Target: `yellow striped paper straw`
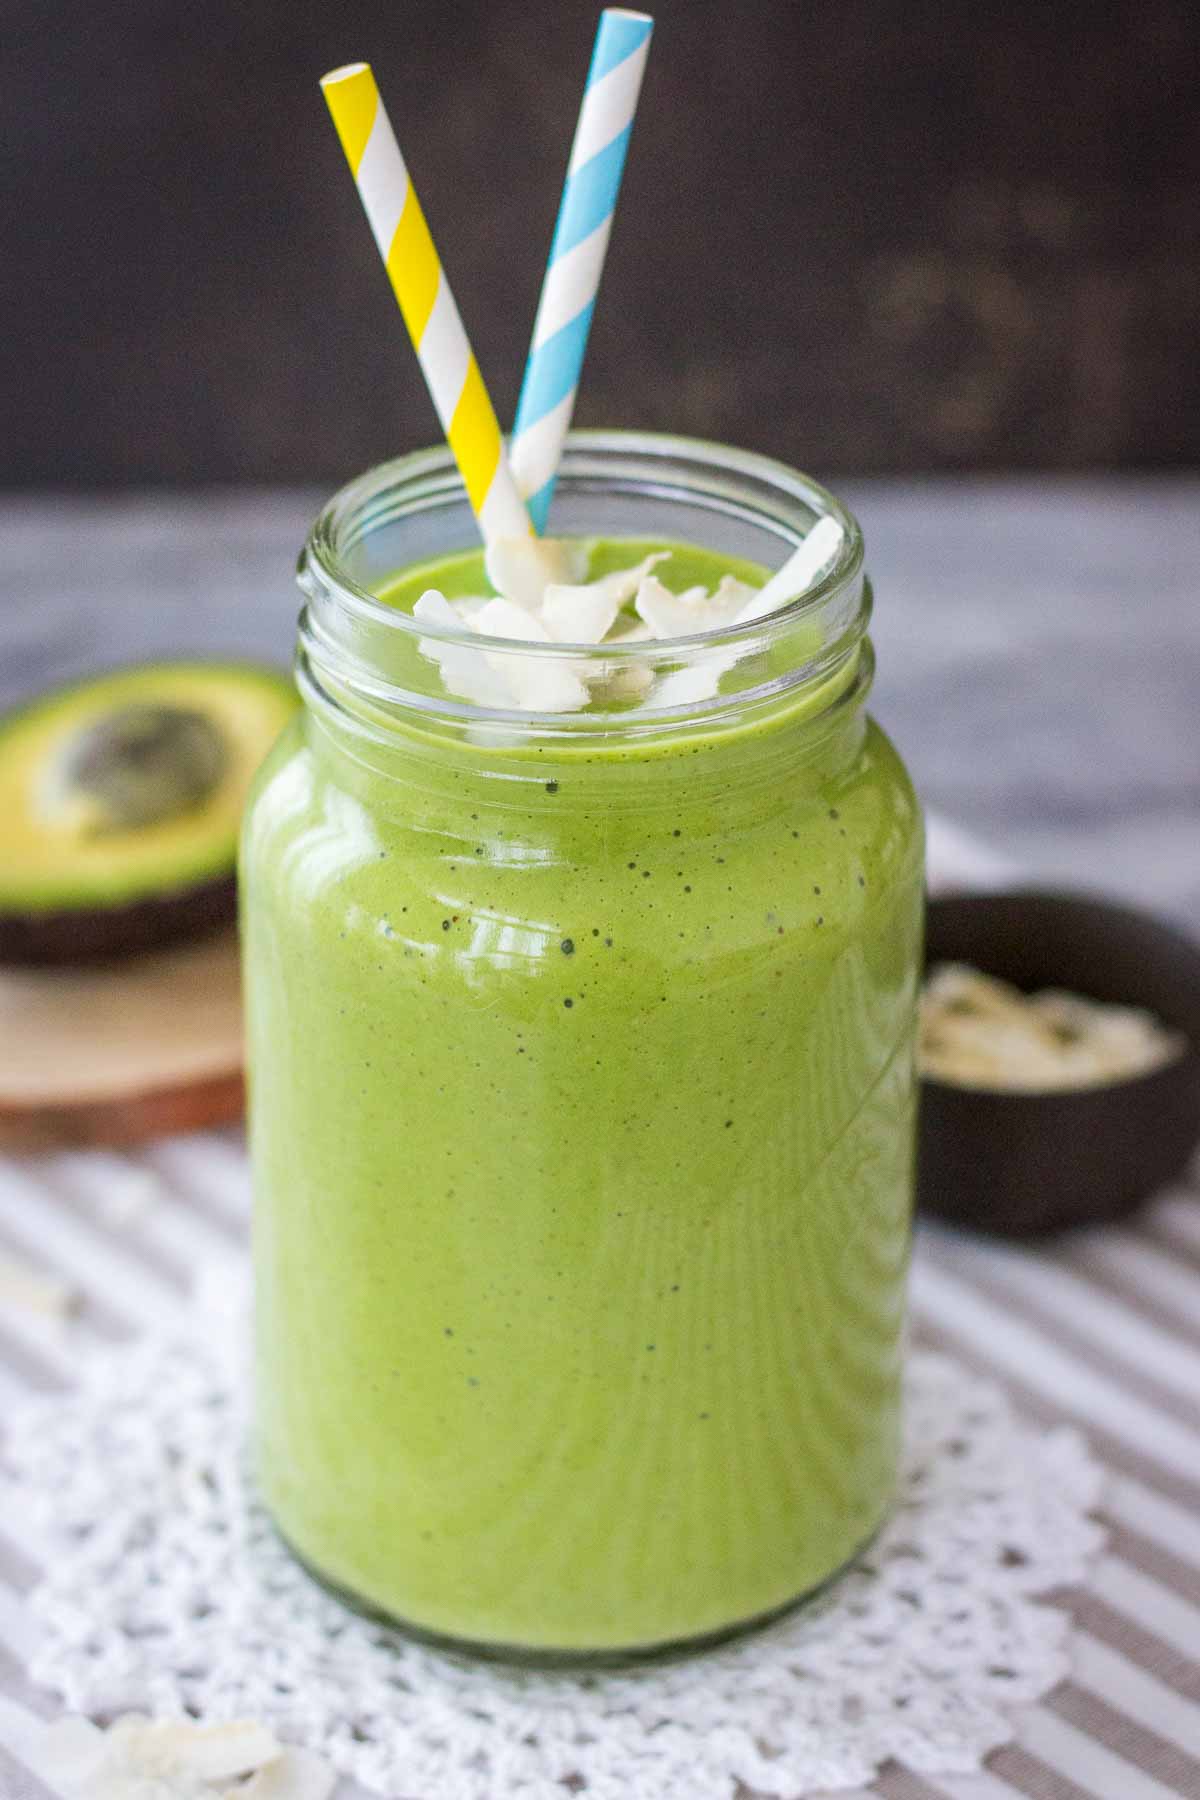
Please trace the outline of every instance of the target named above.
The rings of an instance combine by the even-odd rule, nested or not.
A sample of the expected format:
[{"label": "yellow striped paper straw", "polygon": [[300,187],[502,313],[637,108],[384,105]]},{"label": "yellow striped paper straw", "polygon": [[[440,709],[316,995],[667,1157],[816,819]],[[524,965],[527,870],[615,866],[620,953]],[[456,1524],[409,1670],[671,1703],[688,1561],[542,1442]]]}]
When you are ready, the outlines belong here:
[{"label": "yellow striped paper straw", "polygon": [[369,65],[359,62],[337,68],[321,78],[321,86],[444,431],[457,462],[485,542],[529,535],[533,527],[512,475],[496,416]]}]

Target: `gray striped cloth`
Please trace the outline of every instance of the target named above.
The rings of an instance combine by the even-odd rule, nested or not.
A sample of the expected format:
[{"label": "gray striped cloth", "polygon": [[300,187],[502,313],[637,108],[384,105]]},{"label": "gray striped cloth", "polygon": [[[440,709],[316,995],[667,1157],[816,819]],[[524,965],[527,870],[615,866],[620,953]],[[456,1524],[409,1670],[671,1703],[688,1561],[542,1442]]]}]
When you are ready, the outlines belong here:
[{"label": "gray striped cloth", "polygon": [[[1085,1433],[1109,1470],[1104,1515],[1111,1541],[1085,1588],[1054,1597],[1074,1616],[1073,1675],[1041,1703],[1018,1714],[1016,1743],[993,1755],[985,1774],[933,1780],[890,1767],[868,1792],[893,1800],[1200,1800],[1200,1184],[1166,1194],[1129,1226],[1082,1232],[1035,1251],[998,1245],[928,1226],[920,1234],[912,1284],[917,1336],[1004,1384],[1029,1419],[1071,1422]],[[82,1297],[68,1337],[24,1306],[0,1303],[0,1417],[32,1393],[67,1389],[90,1352],[175,1319],[199,1269],[243,1256],[250,1195],[241,1134],[230,1131],[164,1141],[131,1155],[90,1152],[0,1162],[0,1254],[62,1278]],[[56,1697],[33,1686],[24,1669],[32,1634],[24,1598],[38,1577],[37,1551],[17,1518],[0,1519],[0,1800],[49,1800],[12,1751],[29,1714],[53,1717]],[[937,832],[934,847],[952,869],[986,881],[999,867],[965,863],[959,843]],[[359,1790],[343,1782],[337,1800],[359,1800]]]}]

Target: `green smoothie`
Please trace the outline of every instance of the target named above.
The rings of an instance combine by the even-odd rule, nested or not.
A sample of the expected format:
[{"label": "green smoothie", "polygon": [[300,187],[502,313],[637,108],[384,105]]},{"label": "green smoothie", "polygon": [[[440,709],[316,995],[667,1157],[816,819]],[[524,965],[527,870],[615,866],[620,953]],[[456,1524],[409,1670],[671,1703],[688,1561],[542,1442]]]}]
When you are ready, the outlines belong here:
[{"label": "green smoothie", "polygon": [[[535,1653],[618,1652],[699,1639],[779,1609],[827,1580],[872,1535],[888,1504],[895,1466],[913,1137],[913,1031],[920,931],[921,831],[912,789],[890,744],[854,702],[792,696],[735,728],[510,748],[444,739],[433,726],[395,721],[385,748],[351,731],[336,708],[311,705],[268,760],[245,829],[242,871],[256,1205],[259,1457],[264,1496],[285,1537],[314,1570],[361,1602],[438,1637]],[[405,608],[430,584],[452,596],[488,592],[478,555],[461,555],[378,584],[379,595]],[[731,572],[761,584],[766,572],[692,548],[673,549],[658,574],[675,590]],[[596,543],[590,574],[636,562],[645,544]]]}]

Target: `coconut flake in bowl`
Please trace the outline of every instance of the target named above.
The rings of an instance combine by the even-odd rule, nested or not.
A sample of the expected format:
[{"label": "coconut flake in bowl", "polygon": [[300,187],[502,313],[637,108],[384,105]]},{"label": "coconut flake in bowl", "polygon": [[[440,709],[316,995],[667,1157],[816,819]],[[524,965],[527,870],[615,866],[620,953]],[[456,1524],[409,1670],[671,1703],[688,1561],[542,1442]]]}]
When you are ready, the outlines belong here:
[{"label": "coconut flake in bowl", "polygon": [[964,964],[942,964],[929,973],[921,1000],[919,1055],[922,1074],[954,1085],[1000,1091],[1045,1092],[1092,1087],[1122,1081],[1150,1072],[1181,1055],[1186,1044],[1181,1034],[1167,1028],[1153,1013],[1141,1008],[1100,1003],[1062,990],[1048,989],[1030,994]]}]

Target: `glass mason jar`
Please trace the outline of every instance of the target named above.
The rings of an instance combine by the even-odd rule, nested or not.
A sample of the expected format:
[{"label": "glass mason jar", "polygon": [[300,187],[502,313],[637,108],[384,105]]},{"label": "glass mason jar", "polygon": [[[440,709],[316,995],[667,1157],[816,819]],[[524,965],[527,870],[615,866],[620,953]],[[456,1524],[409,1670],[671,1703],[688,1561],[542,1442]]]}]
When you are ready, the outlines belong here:
[{"label": "glass mason jar", "polygon": [[[861,532],[844,507],[805,477],[761,457],[682,439],[603,431],[572,436],[556,491],[556,532],[681,540],[776,567],[821,514],[845,528],[836,562],[797,602],[751,625],[627,648],[489,643],[490,656],[543,657],[602,681],[588,710],[542,715],[482,708],[447,692],[435,655],[478,654],[478,637],[422,626],[372,592],[406,566],[472,545],[475,527],[447,451],[406,456],[348,485],[318,518],[301,559],[300,684],[306,705],[263,769],[245,826],[242,873],[257,1267],[257,1429],[262,1491],[281,1533],[310,1569],[354,1602],[435,1640],[537,1659],[612,1657],[705,1641],[782,1610],[841,1570],[880,1525],[894,1481],[914,1137],[914,1026],[921,929],[922,839],[918,807],[897,754],[863,709],[872,671]],[[721,674],[718,696],[656,707],[652,684],[666,671],[707,666]]]}]

